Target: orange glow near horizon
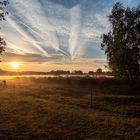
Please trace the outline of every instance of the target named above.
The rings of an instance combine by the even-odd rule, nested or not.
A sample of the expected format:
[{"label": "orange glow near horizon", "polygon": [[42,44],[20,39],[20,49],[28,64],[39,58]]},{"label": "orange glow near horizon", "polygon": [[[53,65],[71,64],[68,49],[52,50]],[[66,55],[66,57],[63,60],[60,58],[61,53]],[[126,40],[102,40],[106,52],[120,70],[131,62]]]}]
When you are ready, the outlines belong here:
[{"label": "orange glow near horizon", "polygon": [[98,67],[103,69],[103,71],[107,71],[104,67],[104,66],[99,64],[93,63],[93,66],[90,65],[92,64],[79,64],[81,65],[73,64],[64,64],[62,65],[52,64],[48,62],[46,63],[40,63],[30,62],[26,62],[19,60],[21,61],[17,60],[11,60],[13,61],[6,62],[2,61],[0,64],[0,69],[7,71],[16,71],[20,72],[25,71],[38,71],[47,72],[53,70],[64,70],[68,71],[67,70],[71,71],[78,70],[82,70],[84,72],[92,71],[96,71]]},{"label": "orange glow near horizon", "polygon": [[20,62],[11,62],[9,63],[12,68],[15,69],[19,69],[20,65],[21,65]]}]

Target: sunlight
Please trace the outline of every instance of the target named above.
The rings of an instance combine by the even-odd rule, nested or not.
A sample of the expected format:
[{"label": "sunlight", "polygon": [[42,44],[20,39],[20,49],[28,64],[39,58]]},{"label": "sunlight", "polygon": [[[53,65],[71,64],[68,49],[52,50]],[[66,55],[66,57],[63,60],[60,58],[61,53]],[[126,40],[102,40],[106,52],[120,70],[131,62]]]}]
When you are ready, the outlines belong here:
[{"label": "sunlight", "polygon": [[20,66],[20,62],[10,62],[11,67],[15,69],[18,69]]}]

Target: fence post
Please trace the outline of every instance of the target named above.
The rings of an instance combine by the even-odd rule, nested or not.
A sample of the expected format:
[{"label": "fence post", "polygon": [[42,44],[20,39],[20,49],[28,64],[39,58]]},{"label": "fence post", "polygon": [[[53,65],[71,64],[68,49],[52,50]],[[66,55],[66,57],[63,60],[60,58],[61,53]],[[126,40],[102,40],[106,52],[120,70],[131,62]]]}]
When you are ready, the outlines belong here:
[{"label": "fence post", "polygon": [[93,105],[93,89],[91,89],[91,100],[90,98],[91,105],[91,109]]}]

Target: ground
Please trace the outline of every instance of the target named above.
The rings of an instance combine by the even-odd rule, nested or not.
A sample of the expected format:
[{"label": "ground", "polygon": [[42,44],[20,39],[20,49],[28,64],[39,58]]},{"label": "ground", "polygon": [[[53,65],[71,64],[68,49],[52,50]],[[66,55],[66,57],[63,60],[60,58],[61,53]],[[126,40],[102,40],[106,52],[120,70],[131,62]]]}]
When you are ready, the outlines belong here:
[{"label": "ground", "polygon": [[[79,83],[72,82],[72,80],[63,82],[58,80],[37,79],[25,78],[16,78],[18,79],[8,80],[7,83],[7,87],[0,87],[0,140],[41,140],[108,140],[140,140],[140,97],[137,89],[133,88],[130,86],[122,84],[106,85],[83,84],[83,82]],[[91,92],[93,96],[92,99],[92,106],[91,103]]]}]

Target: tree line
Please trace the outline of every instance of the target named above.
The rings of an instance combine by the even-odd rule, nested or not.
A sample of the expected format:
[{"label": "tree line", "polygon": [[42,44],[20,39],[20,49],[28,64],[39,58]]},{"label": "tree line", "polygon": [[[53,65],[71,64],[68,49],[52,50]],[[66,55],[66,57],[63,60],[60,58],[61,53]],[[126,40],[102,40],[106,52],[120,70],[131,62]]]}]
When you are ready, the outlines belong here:
[{"label": "tree line", "polygon": [[109,71],[106,72],[104,71],[100,68],[99,67],[96,71],[92,71],[84,72],[81,70],[75,70],[71,71],[67,70],[54,70],[47,72],[42,72],[28,71],[19,72],[5,71],[1,69],[0,70],[0,75],[47,75],[45,74],[50,75],[86,75],[84,74],[93,75],[111,75],[113,74]]}]

